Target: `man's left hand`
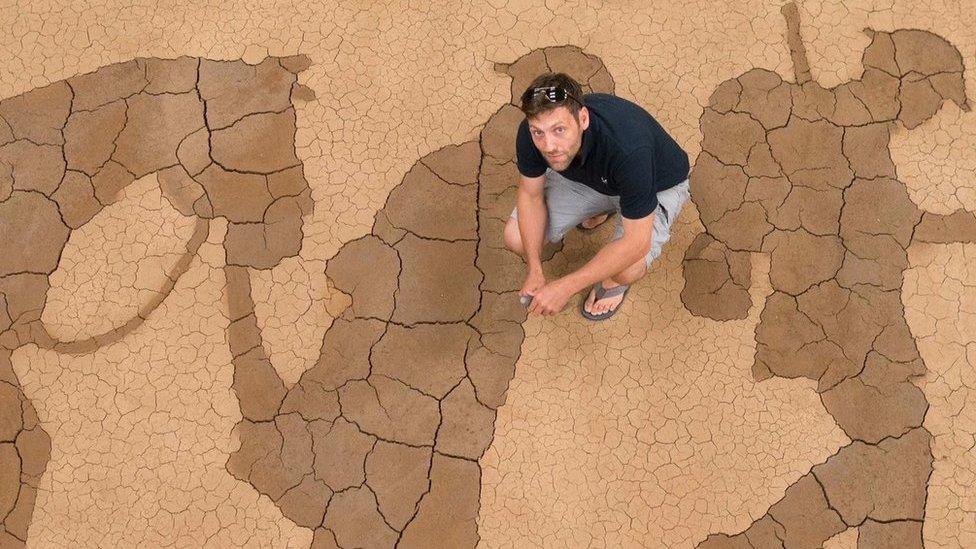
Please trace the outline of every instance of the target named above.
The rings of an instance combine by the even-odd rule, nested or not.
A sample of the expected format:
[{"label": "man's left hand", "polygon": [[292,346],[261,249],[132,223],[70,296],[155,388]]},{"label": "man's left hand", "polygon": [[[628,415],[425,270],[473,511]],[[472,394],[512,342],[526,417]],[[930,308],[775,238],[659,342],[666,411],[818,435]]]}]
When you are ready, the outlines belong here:
[{"label": "man's left hand", "polygon": [[529,307],[529,313],[547,316],[554,315],[560,312],[566,305],[569,299],[574,293],[567,285],[563,279],[557,279],[543,286],[535,293],[532,301]]}]

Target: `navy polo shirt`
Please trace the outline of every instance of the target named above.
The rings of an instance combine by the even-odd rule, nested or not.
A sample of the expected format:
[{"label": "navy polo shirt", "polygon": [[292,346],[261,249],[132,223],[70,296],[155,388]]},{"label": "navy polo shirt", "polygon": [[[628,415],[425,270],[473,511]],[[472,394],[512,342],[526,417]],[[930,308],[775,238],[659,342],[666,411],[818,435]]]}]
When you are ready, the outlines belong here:
[{"label": "navy polo shirt", "polygon": [[[568,179],[582,183],[605,195],[619,196],[622,216],[629,219],[640,219],[652,213],[658,205],[656,194],[682,182],[688,177],[689,167],[688,156],[649,113],[637,104],[612,95],[595,93],[585,95],[582,101],[590,113],[590,125],[583,133],[580,151],[567,168],[559,173]],[[535,146],[530,133],[527,120],[523,120],[518,129],[516,141],[517,163],[520,173],[527,177],[538,177],[544,174],[548,166],[543,156]]]}]

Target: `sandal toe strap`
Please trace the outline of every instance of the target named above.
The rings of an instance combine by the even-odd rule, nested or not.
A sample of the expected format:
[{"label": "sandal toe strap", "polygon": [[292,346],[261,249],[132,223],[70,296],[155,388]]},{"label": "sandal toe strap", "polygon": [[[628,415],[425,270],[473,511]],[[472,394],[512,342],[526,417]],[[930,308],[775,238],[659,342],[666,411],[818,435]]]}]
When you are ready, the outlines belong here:
[{"label": "sandal toe strap", "polygon": [[595,290],[595,299],[598,301],[607,297],[612,297],[624,294],[628,289],[630,285],[622,285],[607,289],[603,287],[602,283],[597,283]]}]

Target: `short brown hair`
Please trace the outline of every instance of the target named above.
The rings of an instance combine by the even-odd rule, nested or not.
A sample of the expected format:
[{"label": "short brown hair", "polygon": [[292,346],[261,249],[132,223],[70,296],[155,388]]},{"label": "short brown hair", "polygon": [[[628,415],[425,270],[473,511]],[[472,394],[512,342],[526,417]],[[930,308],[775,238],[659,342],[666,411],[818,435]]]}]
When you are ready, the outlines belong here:
[{"label": "short brown hair", "polygon": [[[564,106],[568,108],[573,116],[578,120],[578,115],[582,106],[582,89],[579,83],[565,73],[544,73],[535,78],[522,94],[521,101],[521,109],[528,119],[540,114]],[[564,92],[565,97],[560,100],[552,100],[560,94],[545,93],[549,91],[560,91]]]}]

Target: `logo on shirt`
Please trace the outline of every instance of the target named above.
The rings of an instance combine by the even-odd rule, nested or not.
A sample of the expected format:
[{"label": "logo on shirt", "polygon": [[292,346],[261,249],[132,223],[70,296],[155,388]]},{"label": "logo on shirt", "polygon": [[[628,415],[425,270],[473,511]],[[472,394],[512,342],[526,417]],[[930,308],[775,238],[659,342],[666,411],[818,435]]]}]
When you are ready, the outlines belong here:
[{"label": "logo on shirt", "polygon": [[601,180],[602,184],[607,185],[608,181],[606,177],[601,177]]}]

